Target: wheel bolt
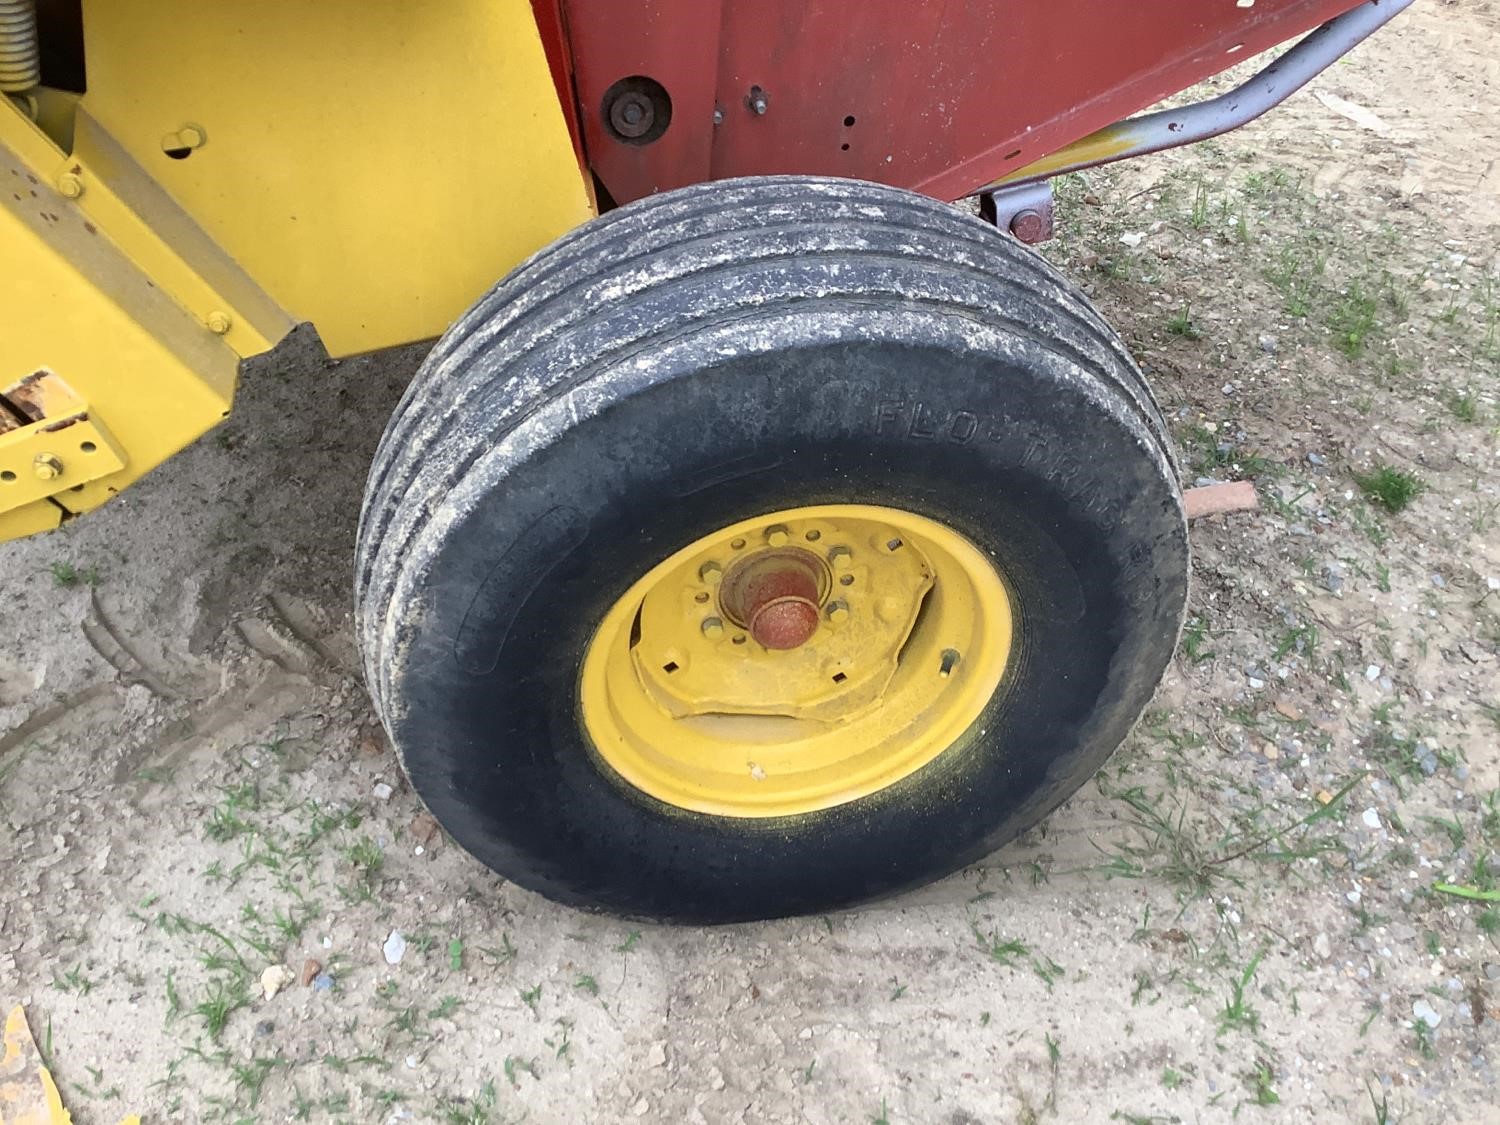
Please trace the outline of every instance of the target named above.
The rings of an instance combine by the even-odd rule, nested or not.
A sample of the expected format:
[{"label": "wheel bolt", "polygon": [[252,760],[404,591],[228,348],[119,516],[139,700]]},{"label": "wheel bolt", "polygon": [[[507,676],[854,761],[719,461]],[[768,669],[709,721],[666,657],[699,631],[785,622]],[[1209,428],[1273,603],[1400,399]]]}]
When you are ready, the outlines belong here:
[{"label": "wheel bolt", "polygon": [[710,585],[717,585],[722,578],[722,567],[716,562],[709,562],[700,567],[699,576],[702,581]]},{"label": "wheel bolt", "polygon": [[830,604],[827,611],[827,615],[830,622],[834,624],[841,624],[849,618],[849,610],[847,605],[841,601],[837,601]]},{"label": "wheel bolt", "polygon": [[838,546],[831,549],[828,554],[829,561],[835,570],[843,571],[852,566],[852,557],[849,548],[844,546]]},{"label": "wheel bolt", "polygon": [[784,547],[789,541],[789,533],[784,527],[778,526],[773,528],[769,529],[766,536],[768,544],[772,547]]},{"label": "wheel bolt", "polygon": [[725,631],[722,620],[717,617],[711,617],[704,620],[702,624],[702,632],[708,639],[716,641],[722,639]]}]

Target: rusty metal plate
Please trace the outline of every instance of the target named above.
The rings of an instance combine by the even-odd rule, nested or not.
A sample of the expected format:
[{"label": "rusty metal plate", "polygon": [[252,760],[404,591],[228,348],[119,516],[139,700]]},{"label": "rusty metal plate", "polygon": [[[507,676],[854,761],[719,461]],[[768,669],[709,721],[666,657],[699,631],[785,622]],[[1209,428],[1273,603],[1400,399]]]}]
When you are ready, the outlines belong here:
[{"label": "rusty metal plate", "polygon": [[[838,175],[879,181],[950,199],[972,193],[1014,170],[1359,5],[1357,0],[1160,0],[1103,5],[1096,0],[914,4],[906,0],[866,0],[861,5],[822,0],[564,0],[588,158],[618,203],[707,179],[778,172]],[[643,146],[610,131],[603,101],[612,84],[634,75],[649,77],[664,85],[672,102],[672,125],[659,140]]]}]

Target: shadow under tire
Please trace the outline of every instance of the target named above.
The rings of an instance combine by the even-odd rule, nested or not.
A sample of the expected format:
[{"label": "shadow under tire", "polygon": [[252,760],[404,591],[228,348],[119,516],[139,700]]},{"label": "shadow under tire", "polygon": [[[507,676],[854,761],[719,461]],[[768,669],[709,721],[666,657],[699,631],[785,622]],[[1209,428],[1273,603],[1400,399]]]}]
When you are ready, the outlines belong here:
[{"label": "shadow under tire", "polygon": [[[1088,780],[1125,736],[1149,700],[1177,642],[1188,585],[1187,527],[1165,426],[1135,363],[1083,296],[1030,249],[940,202],[873,183],[808,177],[765,177],[700,185],[634,203],[578,228],[515,269],[437,343],[390,422],[370,472],[356,558],[356,619],[370,692],[414,787],[456,841],[505,878],[564,903],[636,917],[711,923],[820,912],[887,896],[958,870],[1015,838]],[[635,585],[690,545],[777,512],[854,511],[906,512],[970,546],[1001,578],[1010,626],[1004,670],[965,726],[924,763],[848,800],[780,815],[724,815],[654,795],[603,745],[580,703],[589,648]],[[923,607],[903,651],[920,650]]]}]

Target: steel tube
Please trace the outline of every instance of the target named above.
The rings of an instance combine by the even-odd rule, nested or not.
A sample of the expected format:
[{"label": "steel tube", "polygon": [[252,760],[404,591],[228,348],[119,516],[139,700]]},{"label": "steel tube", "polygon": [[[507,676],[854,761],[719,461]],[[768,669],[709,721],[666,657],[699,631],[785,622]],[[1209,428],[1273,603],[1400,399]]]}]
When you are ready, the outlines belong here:
[{"label": "steel tube", "polygon": [[1103,129],[997,182],[989,191],[1048,179],[1062,174],[1209,139],[1246,124],[1285,100],[1412,4],[1415,0],[1369,0],[1314,30],[1245,83],[1224,94],[1192,105],[1142,115]]}]

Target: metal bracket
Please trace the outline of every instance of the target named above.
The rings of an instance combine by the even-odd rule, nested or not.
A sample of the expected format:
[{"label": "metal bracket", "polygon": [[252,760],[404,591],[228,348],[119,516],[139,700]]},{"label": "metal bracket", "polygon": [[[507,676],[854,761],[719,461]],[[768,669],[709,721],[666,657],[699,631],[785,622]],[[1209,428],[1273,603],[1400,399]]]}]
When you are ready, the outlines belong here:
[{"label": "metal bracket", "polygon": [[1008,231],[1024,244],[1037,244],[1054,236],[1054,198],[1050,180],[1011,187],[1005,187],[982,194],[980,198],[980,216],[1000,229]]},{"label": "metal bracket", "polygon": [[122,449],[91,414],[89,406],[55,373],[43,368],[0,391],[0,514],[122,470],[126,463]]}]

